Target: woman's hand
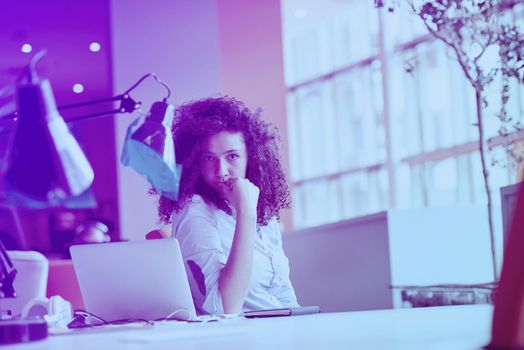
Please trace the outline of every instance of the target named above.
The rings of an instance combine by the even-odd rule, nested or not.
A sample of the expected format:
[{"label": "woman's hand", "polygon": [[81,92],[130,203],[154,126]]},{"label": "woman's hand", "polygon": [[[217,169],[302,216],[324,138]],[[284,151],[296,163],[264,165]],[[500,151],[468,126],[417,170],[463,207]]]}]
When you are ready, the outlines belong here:
[{"label": "woman's hand", "polygon": [[224,196],[235,210],[238,216],[243,215],[253,216],[256,217],[259,192],[259,188],[247,179],[243,178],[233,178],[225,182],[220,184],[220,187]]}]

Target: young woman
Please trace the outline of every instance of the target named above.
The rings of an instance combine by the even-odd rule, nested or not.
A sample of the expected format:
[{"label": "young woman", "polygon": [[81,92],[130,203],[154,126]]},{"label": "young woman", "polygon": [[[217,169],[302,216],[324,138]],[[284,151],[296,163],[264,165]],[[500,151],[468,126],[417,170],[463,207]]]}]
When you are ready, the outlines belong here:
[{"label": "young woman", "polygon": [[290,197],[280,161],[278,150],[278,136],[276,128],[262,119],[259,112],[252,112],[234,98],[222,97],[204,99],[186,104],[176,108],[173,129],[177,162],[183,165],[178,199],[173,201],[165,197],[160,197],[159,214],[162,221],[168,223],[172,217],[173,229],[172,236],[178,239],[187,268],[190,285],[197,312],[204,314],[231,314],[254,310],[298,306],[294,290],[289,278],[289,264],[282,248],[281,234],[278,222],[280,209],[289,207]]}]

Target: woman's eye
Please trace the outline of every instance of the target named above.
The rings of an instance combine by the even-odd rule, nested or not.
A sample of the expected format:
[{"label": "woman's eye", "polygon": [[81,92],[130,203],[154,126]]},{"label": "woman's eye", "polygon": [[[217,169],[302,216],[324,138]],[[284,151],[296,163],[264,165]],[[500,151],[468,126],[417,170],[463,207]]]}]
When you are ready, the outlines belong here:
[{"label": "woman's eye", "polygon": [[229,156],[228,154],[228,159],[230,160],[234,160],[240,157],[239,156],[238,154],[230,154]]},{"label": "woman's eye", "polygon": [[204,156],[204,161],[209,162],[213,161],[213,157],[211,156]]}]

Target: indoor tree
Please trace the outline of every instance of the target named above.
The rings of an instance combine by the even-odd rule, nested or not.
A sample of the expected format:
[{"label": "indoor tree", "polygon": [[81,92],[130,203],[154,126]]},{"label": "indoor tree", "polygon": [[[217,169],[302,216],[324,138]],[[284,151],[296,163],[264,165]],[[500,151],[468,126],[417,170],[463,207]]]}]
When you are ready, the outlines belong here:
[{"label": "indoor tree", "polygon": [[[501,80],[500,101],[500,108],[497,116],[500,121],[499,135],[505,138],[504,144],[508,157],[515,165],[523,161],[524,153],[518,143],[514,142],[513,136],[524,129],[519,116],[511,115],[507,111],[507,104],[510,97],[510,80],[515,79],[520,84],[524,83],[524,36],[521,29],[514,23],[512,10],[522,1],[516,0],[374,0],[376,7],[387,8],[389,12],[393,12],[397,6],[407,5],[414,14],[420,18],[431,35],[442,42],[451,50],[465,77],[474,89],[476,106],[476,124],[479,136],[478,143],[485,190],[487,198],[488,221],[490,234],[493,274],[496,280],[498,275],[496,261],[494,228],[492,210],[493,203],[490,188],[487,155],[487,141],[485,135],[485,125],[484,112],[487,105],[487,88],[496,78]],[[495,60],[489,58],[496,56]]]}]

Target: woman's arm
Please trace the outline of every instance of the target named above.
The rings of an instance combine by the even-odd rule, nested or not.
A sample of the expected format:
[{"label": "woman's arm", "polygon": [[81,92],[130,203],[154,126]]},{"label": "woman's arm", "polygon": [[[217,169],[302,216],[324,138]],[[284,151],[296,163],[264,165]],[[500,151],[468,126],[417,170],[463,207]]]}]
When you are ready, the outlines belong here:
[{"label": "woman's arm", "polygon": [[218,225],[215,215],[210,207],[198,196],[194,196],[184,209],[173,216],[173,237],[178,239],[188,275],[189,282],[194,302],[198,312],[206,314],[223,314],[224,310],[219,288],[219,280],[221,272],[227,262],[227,257],[224,253],[218,230]]},{"label": "woman's arm", "polygon": [[276,296],[281,303],[283,307],[299,307],[296,296],[295,291],[290,279],[290,270],[289,261],[283,249],[282,236],[278,222],[274,218],[270,225],[270,226],[275,238],[271,241],[275,243],[275,255],[276,257],[275,262],[278,266],[279,276],[284,281]]},{"label": "woman's arm", "polygon": [[237,178],[232,180],[230,184],[224,184],[223,191],[231,206],[235,209],[236,215],[236,223],[234,236],[229,256],[226,265],[222,270],[219,282],[219,288],[222,296],[222,300],[225,313],[240,313],[250,286],[254,251],[254,244],[257,220],[257,206],[259,190],[256,186],[246,179]]}]

